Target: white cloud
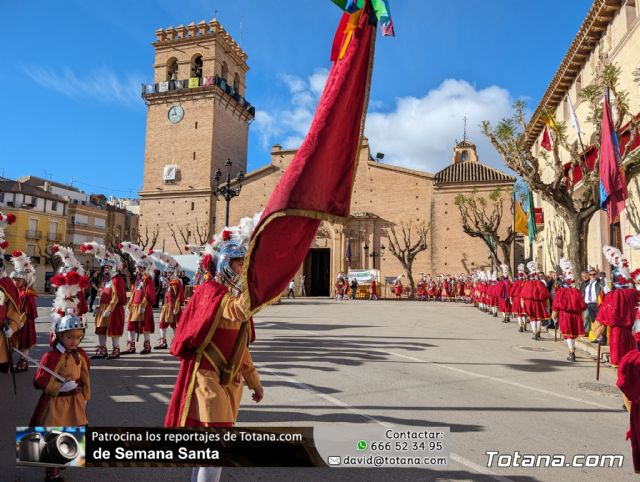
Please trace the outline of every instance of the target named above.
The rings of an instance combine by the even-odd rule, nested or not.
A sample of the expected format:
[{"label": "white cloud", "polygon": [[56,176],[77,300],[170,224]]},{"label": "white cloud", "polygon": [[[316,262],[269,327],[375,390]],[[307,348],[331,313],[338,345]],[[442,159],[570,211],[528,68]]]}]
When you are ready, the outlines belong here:
[{"label": "white cloud", "polygon": [[80,76],[67,66],[59,71],[51,68],[35,66],[26,66],[22,68],[28,77],[36,83],[48,89],[59,93],[76,101],[87,100],[97,101],[106,104],[120,104],[128,107],[143,106],[140,96],[141,90],[141,78],[133,75],[128,75],[124,78],[119,78],[115,72],[105,67],[93,71],[84,76]]},{"label": "white cloud", "polygon": [[455,140],[463,140],[463,117],[467,117],[468,139],[477,145],[480,160],[495,167],[505,169],[493,148],[482,133],[479,125],[484,119],[495,123],[500,119],[511,114],[512,98],[507,90],[494,86],[479,90],[464,80],[447,79],[439,86],[422,97],[409,97],[397,98],[394,110],[390,112],[368,112],[366,131],[373,153],[381,152],[385,154],[384,162],[396,165],[432,172],[436,172],[450,164]]},{"label": "white cloud", "polygon": [[253,124],[259,135],[262,146],[266,149],[270,148],[272,143],[276,142],[281,143],[284,148],[298,148],[309,128],[312,121],[316,106],[325,84],[329,73],[327,69],[317,69],[305,79],[289,74],[282,74],[278,77],[286,85],[290,98],[289,104],[286,108],[272,112],[258,110]]},{"label": "white cloud", "polygon": [[[508,91],[498,86],[477,89],[465,80],[448,79],[421,97],[407,97],[397,98],[393,109],[385,112],[385,103],[371,100],[365,129],[374,154],[383,151],[385,163],[436,173],[449,165],[456,140],[463,140],[463,118],[467,117],[467,135],[469,140],[477,145],[480,161],[501,169],[505,168],[494,149],[482,133],[479,125],[484,119],[494,123],[511,114],[513,99]],[[287,74],[280,75],[280,80],[286,85],[290,98],[289,106],[278,111],[258,111],[253,125],[257,129],[263,148],[269,149],[272,143],[278,142],[285,148],[298,148],[304,138],[312,121],[315,109],[328,75],[327,69],[319,69],[305,79]]]}]

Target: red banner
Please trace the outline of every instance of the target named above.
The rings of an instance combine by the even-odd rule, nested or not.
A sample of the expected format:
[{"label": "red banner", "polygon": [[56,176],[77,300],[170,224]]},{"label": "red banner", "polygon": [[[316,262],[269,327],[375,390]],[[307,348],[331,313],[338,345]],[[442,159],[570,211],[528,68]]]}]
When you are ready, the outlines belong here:
[{"label": "red banner", "polygon": [[249,293],[249,308],[253,311],[268,303],[281,294],[295,275],[306,256],[321,220],[339,221],[348,216],[356,166],[363,131],[375,39],[375,24],[369,24],[368,3],[360,17],[357,28],[353,31],[344,57],[333,64],[308,134],[270,197],[250,243],[243,274],[244,281]]}]

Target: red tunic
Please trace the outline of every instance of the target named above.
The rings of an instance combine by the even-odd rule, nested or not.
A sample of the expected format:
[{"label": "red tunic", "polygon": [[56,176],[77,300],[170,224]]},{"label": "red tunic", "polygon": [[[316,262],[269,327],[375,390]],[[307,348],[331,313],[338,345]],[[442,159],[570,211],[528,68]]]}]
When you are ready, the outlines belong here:
[{"label": "red tunic", "polygon": [[507,279],[501,279],[496,286],[496,290],[498,298],[498,308],[500,312],[505,313],[510,313],[512,310],[509,293],[511,286],[511,282]]},{"label": "red tunic", "polygon": [[36,345],[36,337],[35,320],[38,316],[36,300],[37,296],[35,291],[30,288],[25,288],[20,290],[19,291],[19,300],[22,311],[25,317],[23,326],[17,331],[16,335],[18,348],[21,350],[29,349]]},{"label": "red tunic", "polygon": [[548,319],[549,315],[546,308],[550,297],[550,294],[545,285],[542,281],[535,279],[531,280],[527,280],[523,282],[521,293],[521,299],[524,303],[524,313],[528,316],[531,321],[538,321]]},{"label": "red tunic", "polygon": [[135,305],[142,303],[143,300],[146,300],[146,304],[144,308],[144,314],[142,320],[139,322],[134,322],[137,333],[154,333],[155,327],[153,312],[153,305],[155,304],[156,294],[154,283],[150,276],[145,275],[142,279],[138,278],[135,283],[135,288],[132,297],[133,297],[132,304]]},{"label": "red tunic", "polygon": [[619,288],[611,291],[605,295],[597,314],[596,321],[610,327],[610,357],[612,365],[617,366],[626,353],[636,348],[636,343],[631,329],[634,322],[636,305],[640,299],[640,292],[632,288]]},{"label": "red tunic", "polygon": [[394,286],[394,292],[396,296],[401,296],[403,291],[403,286],[401,282],[396,282]]},{"label": "red tunic", "polygon": [[525,314],[521,306],[521,298],[520,296],[524,280],[516,279],[511,285],[509,292],[509,296],[511,300],[512,304],[512,310],[514,315],[520,316]]},{"label": "red tunic", "polygon": [[583,313],[586,308],[584,297],[580,291],[573,287],[561,287],[556,289],[552,305],[552,310],[558,313],[559,328],[564,339],[573,339],[585,335],[583,319]]},{"label": "red tunic", "polygon": [[631,402],[630,421],[630,428],[627,433],[627,437],[631,442],[633,463],[636,473],[640,472],[640,352],[634,349],[627,353],[621,360],[618,369],[618,374],[617,385],[620,389]]},{"label": "red tunic", "polygon": [[375,280],[372,280],[371,283],[370,289],[372,294],[376,296],[377,296],[377,284]]},{"label": "red tunic", "polygon": [[81,289],[78,293],[78,301],[77,312],[78,316],[81,316],[85,314],[89,311],[88,306],[85,295],[83,290]]}]

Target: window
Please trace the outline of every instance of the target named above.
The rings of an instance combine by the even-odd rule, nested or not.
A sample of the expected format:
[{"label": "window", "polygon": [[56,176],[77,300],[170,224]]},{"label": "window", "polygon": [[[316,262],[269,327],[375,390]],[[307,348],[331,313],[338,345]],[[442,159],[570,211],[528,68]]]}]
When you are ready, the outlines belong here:
[{"label": "window", "polygon": [[0,193],[0,202],[3,203],[4,203],[5,199],[5,197],[4,193]]},{"label": "window", "polygon": [[202,73],[203,65],[202,55],[198,54],[195,55],[193,59],[191,65],[191,72],[190,76],[193,77],[200,78],[202,77]]},{"label": "window", "polygon": [[167,66],[167,74],[166,79],[167,81],[174,80],[178,80],[177,75],[178,77],[178,63],[176,58],[172,58],[168,61]]},{"label": "window", "polygon": [[58,205],[57,201],[52,201],[51,208],[53,212],[54,210],[54,212],[58,210]]},{"label": "window", "polygon": [[221,78],[226,82],[228,77],[229,71],[228,66],[226,62],[224,62],[222,63],[221,72]]},{"label": "window", "polygon": [[95,218],[95,219],[94,223],[95,227],[102,228],[106,227],[106,223],[105,219],[99,218]]},{"label": "window", "polygon": [[233,85],[235,93],[238,93],[239,95],[240,83],[240,78],[237,72],[234,75],[234,80]]},{"label": "window", "polygon": [[32,244],[27,244],[26,247],[26,255],[30,257],[32,257],[36,256],[36,245]]},{"label": "window", "polygon": [[461,161],[464,162],[468,161],[469,159],[469,155],[467,150],[463,150],[461,154]]},{"label": "window", "polygon": [[191,211],[195,210],[194,209],[195,203],[193,202],[191,202]]},{"label": "window", "polygon": [[87,226],[89,223],[88,216],[79,214],[78,214],[71,216],[71,220],[72,224],[76,225],[80,225]]},{"label": "window", "polygon": [[87,236],[85,235],[74,234],[71,238],[71,240],[72,244],[79,245],[87,242],[88,240]]}]

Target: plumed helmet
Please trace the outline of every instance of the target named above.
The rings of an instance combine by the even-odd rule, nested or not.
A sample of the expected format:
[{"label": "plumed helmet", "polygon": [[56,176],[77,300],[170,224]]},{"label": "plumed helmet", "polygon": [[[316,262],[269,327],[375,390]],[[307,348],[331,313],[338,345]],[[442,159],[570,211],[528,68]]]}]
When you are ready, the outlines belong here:
[{"label": "plumed helmet", "polygon": [[531,261],[527,263],[527,268],[530,274],[533,275],[537,274],[538,272],[538,263],[535,261]]},{"label": "plumed helmet", "polygon": [[612,246],[603,246],[603,253],[608,262],[613,266],[613,271],[614,285],[617,287],[621,287],[629,284],[632,279],[628,260],[620,250]]},{"label": "plumed helmet", "polygon": [[217,272],[221,278],[233,288],[240,292],[242,286],[241,276],[233,271],[231,265],[231,261],[235,259],[244,259],[247,251],[246,245],[234,240],[229,240],[222,243],[218,250],[216,268]]},{"label": "plumed helmet", "polygon": [[12,254],[11,260],[14,266],[14,271],[9,275],[13,279],[24,279],[26,283],[27,287],[31,287],[35,281],[35,271],[31,263],[30,257],[20,251],[14,251]]},{"label": "plumed helmet", "polygon": [[508,278],[510,273],[510,270],[508,265],[506,264],[501,264],[500,267],[502,272],[502,276],[505,278]]},{"label": "plumed helmet", "polygon": [[625,243],[633,249],[640,249],[640,234],[636,234],[634,235],[630,235],[625,237]]},{"label": "plumed helmet", "polygon": [[9,244],[5,239],[5,234],[4,230],[7,225],[13,224],[16,220],[16,218],[13,214],[7,213],[6,214],[0,211],[0,277],[4,276],[4,257],[5,251]]},{"label": "plumed helmet", "polygon": [[158,261],[165,267],[165,271],[170,272],[176,273],[181,270],[180,264],[170,255],[162,251],[156,250],[150,250],[148,253],[150,256]]},{"label": "plumed helmet", "polygon": [[64,265],[58,270],[62,273],[67,273],[73,271],[77,271],[80,275],[84,275],[84,270],[81,264],[76,257],[74,252],[72,248],[59,245],[54,245],[52,248],[54,255],[60,258]]},{"label": "plumed helmet", "polygon": [[109,266],[112,274],[113,274],[123,268],[123,263],[120,256],[111,252],[102,244],[93,241],[88,243],[83,243],[80,247],[80,251],[84,254],[93,254],[100,262],[100,266]]}]

